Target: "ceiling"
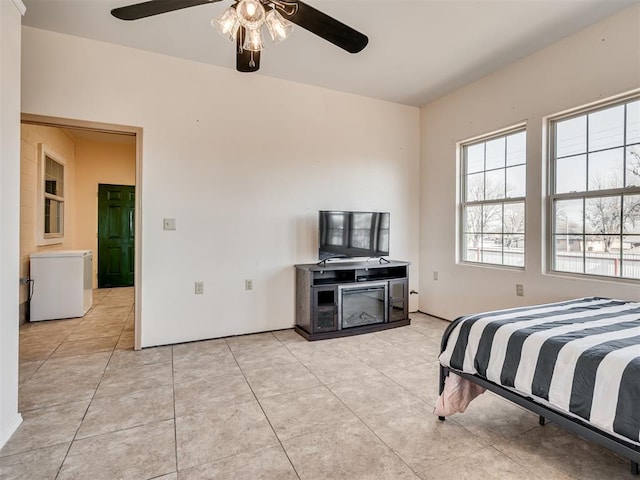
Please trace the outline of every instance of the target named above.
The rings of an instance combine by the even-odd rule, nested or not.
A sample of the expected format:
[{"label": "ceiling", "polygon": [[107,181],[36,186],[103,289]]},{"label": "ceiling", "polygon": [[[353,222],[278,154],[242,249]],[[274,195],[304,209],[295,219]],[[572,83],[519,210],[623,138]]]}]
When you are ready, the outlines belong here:
[{"label": "ceiling", "polygon": [[[632,0],[304,0],[311,5],[369,36],[369,45],[359,54],[350,54],[297,26],[289,39],[278,45],[269,44],[263,53],[259,72],[239,75],[264,75],[414,106],[421,106],[457,88],[474,81],[554,42],[640,1]],[[209,22],[231,4],[231,0],[225,0],[130,22],[121,21],[109,15],[110,9],[138,2],[126,0],[24,0],[27,10],[22,24],[34,27],[150,51],[228,68],[235,69],[234,46],[212,28]]]}]

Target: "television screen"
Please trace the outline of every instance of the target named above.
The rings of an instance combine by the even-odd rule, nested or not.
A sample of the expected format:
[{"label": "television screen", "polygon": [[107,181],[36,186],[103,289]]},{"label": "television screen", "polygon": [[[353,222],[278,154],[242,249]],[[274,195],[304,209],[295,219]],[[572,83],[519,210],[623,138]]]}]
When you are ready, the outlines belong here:
[{"label": "television screen", "polygon": [[384,212],[323,211],[319,211],[319,257],[320,261],[332,258],[379,257],[389,256],[389,221],[390,213]]}]

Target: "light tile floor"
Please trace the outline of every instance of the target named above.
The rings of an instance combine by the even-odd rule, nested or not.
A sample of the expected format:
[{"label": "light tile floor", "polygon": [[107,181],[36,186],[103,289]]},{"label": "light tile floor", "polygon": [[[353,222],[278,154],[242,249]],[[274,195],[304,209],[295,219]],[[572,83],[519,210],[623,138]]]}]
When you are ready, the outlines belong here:
[{"label": "light tile floor", "polygon": [[25,421],[0,452],[0,479],[243,479],[252,480],[369,479],[632,479],[626,460],[551,425],[540,427],[534,415],[488,392],[474,401],[466,412],[441,423],[432,413],[437,390],[439,338],[448,323],[422,314],[412,314],[412,325],[377,333],[309,343],[290,330],[227,338],[133,351],[133,289],[96,290],[93,309],[83,318],[25,324],[20,330],[20,410]]}]

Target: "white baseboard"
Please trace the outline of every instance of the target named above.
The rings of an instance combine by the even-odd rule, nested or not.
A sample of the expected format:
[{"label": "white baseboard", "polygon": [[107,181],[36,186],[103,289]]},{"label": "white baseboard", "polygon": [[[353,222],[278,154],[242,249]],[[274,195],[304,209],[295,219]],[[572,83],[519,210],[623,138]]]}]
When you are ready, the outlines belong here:
[{"label": "white baseboard", "polygon": [[23,420],[21,414],[17,413],[13,422],[9,426],[6,431],[0,432],[0,449],[2,448],[15,432],[22,422]]}]

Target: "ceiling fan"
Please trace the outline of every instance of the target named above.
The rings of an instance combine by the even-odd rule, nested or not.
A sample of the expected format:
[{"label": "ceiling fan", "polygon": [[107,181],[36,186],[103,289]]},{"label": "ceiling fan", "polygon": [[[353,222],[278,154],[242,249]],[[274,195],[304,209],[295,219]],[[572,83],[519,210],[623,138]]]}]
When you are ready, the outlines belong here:
[{"label": "ceiling fan", "polygon": [[[221,16],[210,22],[215,26],[236,45],[236,69],[241,72],[256,72],[259,68],[261,51],[264,46],[261,33],[262,27],[266,26],[274,42],[277,43],[287,37],[295,24],[313,33],[350,53],[357,53],[364,49],[368,42],[367,36],[303,2],[298,0],[236,0]],[[112,9],[111,14],[120,20],[134,20],[205,4],[214,3],[222,0],[151,0],[144,2]]]}]

